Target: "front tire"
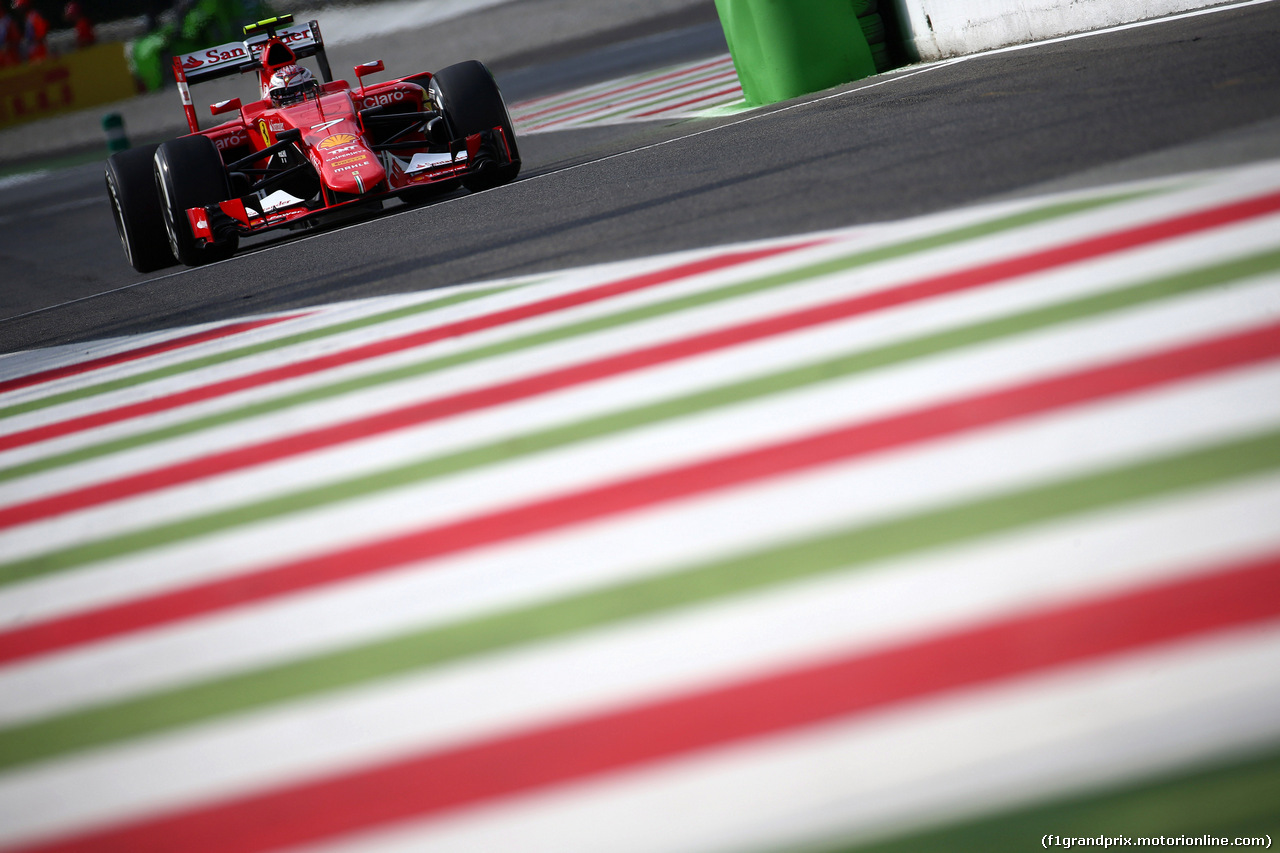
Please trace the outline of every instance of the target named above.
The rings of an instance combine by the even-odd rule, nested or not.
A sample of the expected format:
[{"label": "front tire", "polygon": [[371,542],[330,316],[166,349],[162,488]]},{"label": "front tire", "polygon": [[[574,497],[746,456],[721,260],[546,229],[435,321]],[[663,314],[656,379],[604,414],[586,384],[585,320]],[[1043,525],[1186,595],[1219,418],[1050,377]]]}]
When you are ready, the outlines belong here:
[{"label": "front tire", "polygon": [[158,147],[154,156],[154,180],[158,193],[170,249],[179,262],[189,266],[202,265],[230,257],[238,247],[238,237],[234,236],[220,242],[200,245],[192,232],[185,211],[190,208],[211,205],[231,197],[227,176],[220,156],[212,140],[204,136],[194,135],[167,141]]},{"label": "front tire", "polygon": [[173,265],[177,262],[170,249],[160,200],[155,183],[153,163],[154,153],[158,145],[153,144],[115,153],[108,159],[105,171],[105,182],[112,206],[118,234],[128,262],[140,273],[147,273]]},{"label": "front tire", "polygon": [[455,139],[501,126],[511,153],[511,163],[492,167],[464,178],[463,183],[469,190],[479,191],[510,182],[518,175],[521,163],[510,115],[493,76],[484,64],[474,59],[446,67],[435,73],[431,81],[431,96],[433,101],[443,112]]}]

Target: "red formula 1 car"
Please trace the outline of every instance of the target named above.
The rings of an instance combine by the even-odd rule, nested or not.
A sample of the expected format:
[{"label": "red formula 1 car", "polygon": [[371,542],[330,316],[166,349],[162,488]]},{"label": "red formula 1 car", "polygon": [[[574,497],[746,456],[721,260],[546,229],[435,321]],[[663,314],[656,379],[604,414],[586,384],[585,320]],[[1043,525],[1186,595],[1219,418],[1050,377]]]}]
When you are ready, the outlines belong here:
[{"label": "red formula 1 car", "polygon": [[[476,60],[367,86],[362,78],[384,70],[381,60],[355,67],[359,88],[332,77],[317,21],[296,25],[287,14],[245,27],[246,39],[173,58],[174,72],[191,133],[164,143],[125,150],[107,160],[106,181],[121,242],[129,262],[141,273],[175,264],[198,265],[230,257],[242,237],[281,227],[308,227],[372,207],[393,196],[413,204],[460,185],[476,192],[514,180],[521,164],[509,113],[488,68]],[[238,98],[211,105],[213,115],[239,113],[236,119],[201,130],[188,84],[251,71],[258,75],[260,98],[244,105]],[[322,80],[299,62],[314,59]]]}]

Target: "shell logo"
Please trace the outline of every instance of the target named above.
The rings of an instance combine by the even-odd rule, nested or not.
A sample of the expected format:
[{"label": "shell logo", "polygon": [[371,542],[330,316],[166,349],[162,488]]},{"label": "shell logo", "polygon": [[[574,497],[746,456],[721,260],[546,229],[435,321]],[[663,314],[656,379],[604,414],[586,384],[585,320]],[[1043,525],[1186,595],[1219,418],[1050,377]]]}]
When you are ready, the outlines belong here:
[{"label": "shell logo", "polygon": [[326,150],[343,145],[357,142],[358,138],[354,135],[345,133],[330,135],[315,146],[320,150]]}]

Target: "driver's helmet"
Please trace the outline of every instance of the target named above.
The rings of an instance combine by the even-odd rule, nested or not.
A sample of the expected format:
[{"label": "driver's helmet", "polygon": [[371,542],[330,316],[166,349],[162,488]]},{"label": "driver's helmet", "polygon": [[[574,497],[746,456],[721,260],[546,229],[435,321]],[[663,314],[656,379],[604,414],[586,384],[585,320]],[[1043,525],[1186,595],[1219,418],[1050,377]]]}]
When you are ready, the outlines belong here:
[{"label": "driver's helmet", "polygon": [[290,64],[276,69],[271,76],[268,86],[268,95],[274,106],[279,107],[300,103],[307,93],[318,92],[318,84],[309,70],[297,64]]}]

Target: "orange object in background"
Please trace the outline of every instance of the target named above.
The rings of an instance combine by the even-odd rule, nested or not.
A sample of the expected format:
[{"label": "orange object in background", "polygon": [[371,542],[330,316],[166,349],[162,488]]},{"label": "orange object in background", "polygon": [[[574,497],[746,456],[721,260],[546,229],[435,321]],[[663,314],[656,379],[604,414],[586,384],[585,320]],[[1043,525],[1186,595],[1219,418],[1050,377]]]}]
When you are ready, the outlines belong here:
[{"label": "orange object in background", "polygon": [[46,41],[49,29],[48,24],[44,17],[30,5],[30,0],[13,0],[12,5],[13,17],[21,28],[21,48],[25,61],[29,63],[39,63],[48,59],[49,55]]},{"label": "orange object in background", "polygon": [[21,64],[22,58],[21,52],[22,34],[22,28],[16,20],[6,10],[0,13],[0,68],[13,66]]},{"label": "orange object in background", "polygon": [[77,2],[68,2],[64,8],[63,19],[74,28],[76,33],[76,43],[79,50],[96,44],[96,35],[92,23],[84,13],[81,4]]}]

